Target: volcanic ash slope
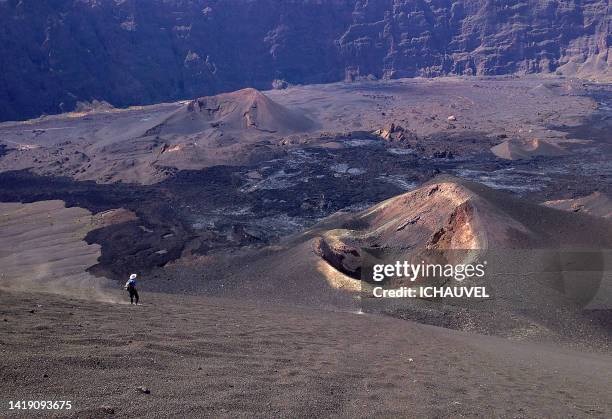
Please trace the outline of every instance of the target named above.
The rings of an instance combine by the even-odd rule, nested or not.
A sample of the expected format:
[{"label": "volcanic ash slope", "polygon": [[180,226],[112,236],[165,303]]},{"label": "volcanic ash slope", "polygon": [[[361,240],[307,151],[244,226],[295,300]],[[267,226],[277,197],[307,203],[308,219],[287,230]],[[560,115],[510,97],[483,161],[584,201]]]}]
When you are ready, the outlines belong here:
[{"label": "volcanic ash slope", "polygon": [[90,231],[112,224],[123,222],[136,216],[132,213],[124,209],[110,210],[94,215],[84,208],[74,207],[66,208],[63,201],[54,200],[29,203],[0,203],[0,287],[34,292],[40,291],[78,296],[109,302],[109,296],[101,290],[106,286],[112,285],[108,279],[94,276],[87,271],[97,263],[102,251],[99,244],[87,244],[85,237]]}]

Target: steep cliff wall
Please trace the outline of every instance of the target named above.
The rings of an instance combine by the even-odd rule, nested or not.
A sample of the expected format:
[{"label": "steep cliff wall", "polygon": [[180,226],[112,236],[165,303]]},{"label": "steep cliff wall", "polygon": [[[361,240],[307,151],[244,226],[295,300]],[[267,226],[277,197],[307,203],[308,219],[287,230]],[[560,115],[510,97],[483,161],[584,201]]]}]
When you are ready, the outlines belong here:
[{"label": "steep cliff wall", "polygon": [[487,75],[515,73],[546,73],[558,71],[569,74],[610,80],[611,76],[608,57],[612,38],[612,18],[608,1],[543,0],[467,0],[461,1],[441,0],[401,0],[373,1],[361,0],[356,5],[354,22],[339,40],[340,53],[347,68],[347,75],[370,73],[379,77],[435,76],[448,74]]},{"label": "steep cliff wall", "polygon": [[105,100],[116,106],[151,103],[206,95],[245,87],[270,88],[274,79],[281,79],[291,83],[320,83],[367,76],[380,77],[434,76],[448,74],[500,74],[562,71],[567,74],[610,80],[609,60],[612,20],[607,0],[459,0],[243,0],[0,0],[0,120],[25,118],[73,109],[78,101]]}]

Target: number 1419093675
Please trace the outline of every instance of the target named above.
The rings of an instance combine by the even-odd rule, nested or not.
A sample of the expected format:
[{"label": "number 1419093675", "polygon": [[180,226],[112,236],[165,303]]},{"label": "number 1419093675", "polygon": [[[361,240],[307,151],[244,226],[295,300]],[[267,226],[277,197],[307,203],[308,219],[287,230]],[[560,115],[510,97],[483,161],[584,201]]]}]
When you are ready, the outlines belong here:
[{"label": "number 1419093675", "polygon": [[16,401],[9,401],[9,410],[68,410],[72,409],[72,402],[70,401],[34,400],[20,400]]}]

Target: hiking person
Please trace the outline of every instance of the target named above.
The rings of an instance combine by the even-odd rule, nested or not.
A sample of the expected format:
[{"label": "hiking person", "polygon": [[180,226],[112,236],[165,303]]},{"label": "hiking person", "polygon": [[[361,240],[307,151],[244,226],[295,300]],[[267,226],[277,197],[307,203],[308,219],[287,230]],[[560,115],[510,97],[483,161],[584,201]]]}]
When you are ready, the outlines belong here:
[{"label": "hiking person", "polygon": [[126,283],[124,287],[128,292],[130,297],[130,303],[133,304],[135,298],[135,302],[138,306],[139,298],[138,292],[136,287],[137,281],[136,282],[137,274],[131,274],[128,281]]}]

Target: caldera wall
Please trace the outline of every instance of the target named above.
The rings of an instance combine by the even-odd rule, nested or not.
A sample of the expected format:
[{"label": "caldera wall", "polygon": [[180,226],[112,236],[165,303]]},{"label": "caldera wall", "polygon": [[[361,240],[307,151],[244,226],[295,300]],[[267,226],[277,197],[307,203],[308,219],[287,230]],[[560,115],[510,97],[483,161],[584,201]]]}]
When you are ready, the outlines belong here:
[{"label": "caldera wall", "polygon": [[455,74],[490,75],[497,74],[562,72],[566,74],[609,80],[609,48],[611,39],[609,4],[603,0],[518,1],[504,0],[435,0],[428,2],[409,0],[290,0],[196,0],[188,2],[176,0],[127,0],[121,1],[77,0],[6,0],[0,3],[0,120],[15,120],[72,110],[78,101],[105,100],[116,106],[153,103],[207,95],[249,86],[266,90],[276,78],[292,83],[322,83],[362,77],[390,78]]}]

